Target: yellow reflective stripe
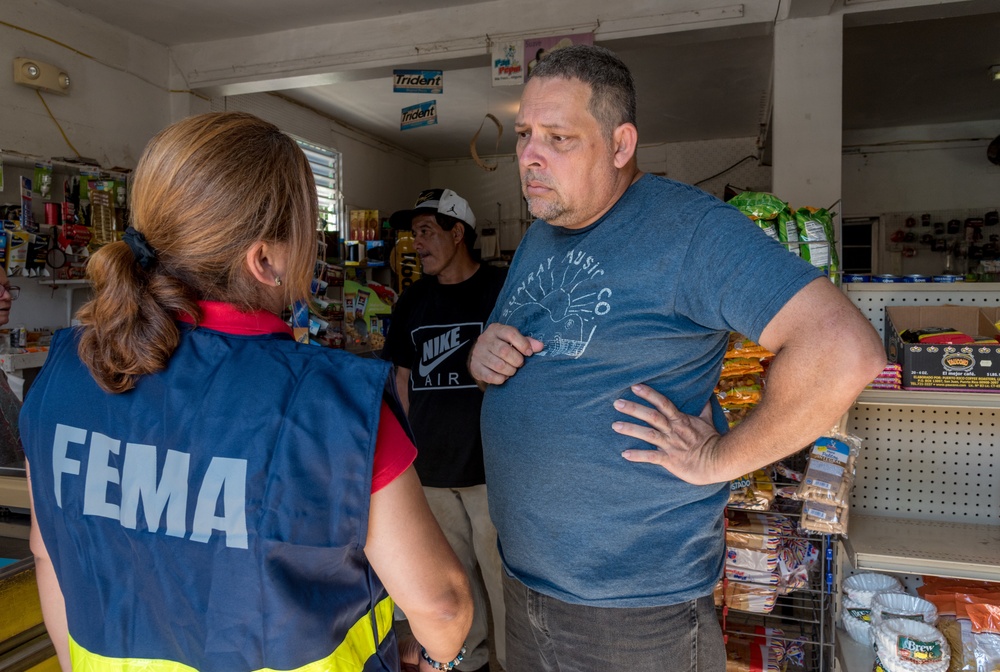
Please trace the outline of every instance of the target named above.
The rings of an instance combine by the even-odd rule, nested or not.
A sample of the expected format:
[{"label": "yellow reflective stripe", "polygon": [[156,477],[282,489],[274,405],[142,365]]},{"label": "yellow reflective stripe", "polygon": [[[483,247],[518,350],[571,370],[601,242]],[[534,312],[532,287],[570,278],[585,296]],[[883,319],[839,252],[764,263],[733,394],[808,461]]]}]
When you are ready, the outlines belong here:
[{"label": "yellow reflective stripe", "polygon": [[69,640],[71,664],[73,672],[132,672],[140,670],[147,670],[151,672],[198,672],[193,668],[173,661],[153,659],[129,658],[114,658],[100,655],[89,651],[80,645],[70,635]]},{"label": "yellow reflective stripe", "polygon": [[[372,624],[371,612],[368,612],[351,627],[341,644],[328,656],[295,669],[281,672],[362,672],[365,663],[375,652],[375,635]],[[73,672],[198,672],[195,669],[183,664],[167,660],[132,658],[113,658],[90,652],[80,645],[70,635],[69,642]],[[379,645],[383,641],[391,629],[393,621],[394,603],[388,596],[377,604],[374,610]],[[280,672],[269,668],[265,668],[255,672]]]}]

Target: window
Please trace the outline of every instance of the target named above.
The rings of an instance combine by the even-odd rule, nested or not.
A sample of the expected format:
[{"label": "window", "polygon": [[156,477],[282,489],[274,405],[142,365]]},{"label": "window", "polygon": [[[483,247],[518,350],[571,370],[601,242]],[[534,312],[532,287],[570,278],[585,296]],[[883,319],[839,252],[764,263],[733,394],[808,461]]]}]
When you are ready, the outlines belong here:
[{"label": "window", "polygon": [[310,164],[316,185],[319,204],[320,218],[324,221],[318,225],[321,230],[328,231],[341,231],[343,218],[343,201],[341,168],[342,157],[339,152],[293,137],[305,154]]}]

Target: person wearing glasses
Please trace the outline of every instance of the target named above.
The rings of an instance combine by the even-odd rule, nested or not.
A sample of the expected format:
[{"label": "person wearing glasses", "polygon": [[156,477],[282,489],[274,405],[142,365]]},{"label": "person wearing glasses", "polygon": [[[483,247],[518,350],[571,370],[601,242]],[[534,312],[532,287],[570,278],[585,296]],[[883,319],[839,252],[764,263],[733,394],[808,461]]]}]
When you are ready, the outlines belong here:
[{"label": "person wearing glasses", "polygon": [[[24,463],[24,455],[20,442],[18,426],[18,418],[21,407],[21,402],[11,389],[4,373],[0,372],[0,467],[9,467],[22,468]],[[13,301],[18,298],[20,287],[12,286],[2,264],[0,267],[0,314],[0,328],[8,323]]]},{"label": "person wearing glasses", "polygon": [[[418,663],[420,672],[451,668],[461,661],[473,611],[468,578],[430,511],[412,463],[416,455],[394,387],[390,363],[296,342],[281,315],[286,307],[309,296],[317,244],[318,204],[311,167],[294,140],[273,125],[247,113],[200,114],[169,126],[150,141],[135,170],[130,195],[132,221],[121,240],[104,245],[89,258],[87,271],[94,295],[78,312],[80,327],[55,333],[46,363],[27,394],[20,420],[34,517],[31,536],[44,619],[63,669],[166,670],[322,670],[332,672],[396,672],[401,662]],[[393,626],[394,602],[404,610],[418,644],[401,653]]]}]

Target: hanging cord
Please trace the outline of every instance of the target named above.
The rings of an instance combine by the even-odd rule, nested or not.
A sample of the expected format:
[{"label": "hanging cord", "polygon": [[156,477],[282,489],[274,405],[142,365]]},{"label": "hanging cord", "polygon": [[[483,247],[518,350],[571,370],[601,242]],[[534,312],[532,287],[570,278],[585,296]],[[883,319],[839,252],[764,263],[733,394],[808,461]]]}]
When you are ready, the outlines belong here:
[{"label": "hanging cord", "polygon": [[706,182],[716,178],[724,174],[740,165],[750,159],[758,159],[757,155],[748,155],[730,166],[711,176],[694,183],[692,186],[698,186]]},{"label": "hanging cord", "polygon": [[84,158],[74,146],[70,140],[47,104],[47,103],[42,95],[40,90],[36,89],[36,93],[41,101],[47,112],[59,130],[62,136],[69,147],[75,154],[79,158]]}]

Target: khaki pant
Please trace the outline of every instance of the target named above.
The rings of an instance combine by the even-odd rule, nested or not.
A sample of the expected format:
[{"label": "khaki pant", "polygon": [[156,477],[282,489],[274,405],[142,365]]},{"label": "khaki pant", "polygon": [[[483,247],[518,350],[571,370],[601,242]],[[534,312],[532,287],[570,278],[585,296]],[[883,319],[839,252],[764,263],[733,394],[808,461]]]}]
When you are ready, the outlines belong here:
[{"label": "khaki pant", "polygon": [[[489,662],[489,629],[484,584],[492,614],[494,629],[493,647],[499,662],[505,669],[505,612],[503,598],[502,569],[497,547],[497,534],[488,514],[486,485],[464,488],[423,488],[430,507],[450,544],[469,575],[474,603],[474,618],[467,641],[468,651],[462,664],[463,669],[475,670]],[[476,569],[478,563],[483,582],[479,580]]]}]

